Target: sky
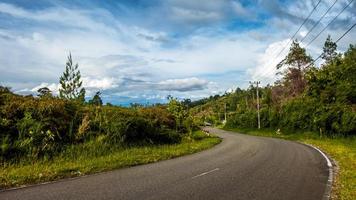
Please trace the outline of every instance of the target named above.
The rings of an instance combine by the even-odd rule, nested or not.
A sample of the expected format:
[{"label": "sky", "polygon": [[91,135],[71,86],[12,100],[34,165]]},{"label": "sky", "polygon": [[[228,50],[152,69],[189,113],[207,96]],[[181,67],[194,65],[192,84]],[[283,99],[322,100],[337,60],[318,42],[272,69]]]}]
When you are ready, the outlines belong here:
[{"label": "sky", "polygon": [[[244,88],[249,87],[249,81],[260,80],[262,85],[271,84],[277,79],[275,66],[288,53],[290,37],[295,33],[319,0],[178,0],[119,0],[115,1],[89,0],[82,1],[76,0],[0,0],[0,85],[11,87],[12,91],[24,95],[31,94],[36,95],[38,88],[47,87],[58,95],[59,79],[65,68],[67,57],[71,52],[74,63],[78,63],[88,100],[97,92],[101,90],[103,101],[118,105],[128,105],[132,103],[164,103],[168,94],[180,99],[187,98],[194,100],[231,91],[237,87]],[[338,18],[310,45],[306,46],[347,4],[350,0],[337,0],[332,8],[301,44],[314,59],[321,53],[323,44],[328,34],[335,40],[356,22],[356,5],[353,1]],[[332,4],[336,0],[321,0],[314,12],[295,37],[301,40]],[[350,44],[356,44],[356,28],[348,33],[338,44],[338,50],[343,53]],[[285,46],[286,50],[279,54]]]}]

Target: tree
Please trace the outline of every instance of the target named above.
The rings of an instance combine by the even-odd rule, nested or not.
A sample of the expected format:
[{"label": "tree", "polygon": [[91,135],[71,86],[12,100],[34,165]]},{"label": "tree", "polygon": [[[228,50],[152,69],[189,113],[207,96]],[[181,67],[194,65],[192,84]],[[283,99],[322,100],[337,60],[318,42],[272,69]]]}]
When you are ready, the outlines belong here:
[{"label": "tree", "polygon": [[189,99],[183,99],[182,104],[187,108],[189,108],[190,107],[192,102],[191,99],[187,98]]},{"label": "tree", "polygon": [[284,75],[284,80],[283,84],[289,89],[288,93],[293,96],[295,96],[301,93],[304,89],[306,85],[306,81],[304,77],[306,70],[310,67],[312,63],[312,59],[311,56],[306,54],[306,50],[300,46],[297,40],[295,40],[292,44],[289,51],[288,55],[277,65],[277,69],[281,69],[284,65],[288,67],[285,72]]},{"label": "tree", "polygon": [[60,78],[60,81],[61,87],[59,90],[59,94],[60,98],[68,99],[73,100],[77,100],[81,102],[85,102],[85,88],[82,87],[81,75],[79,70],[78,68],[78,64],[73,65],[72,57],[69,53],[68,60],[66,63],[66,68],[63,74]]},{"label": "tree", "polygon": [[317,68],[313,69],[308,77],[309,86],[308,87],[308,95],[312,96],[318,99],[324,103],[341,103],[345,104],[349,103],[354,104],[356,103],[356,81],[355,77],[356,71],[356,49],[354,45],[350,45],[349,49],[344,53],[344,55],[337,58],[338,62],[332,61],[329,63],[325,63],[322,68]]},{"label": "tree", "polygon": [[272,96],[272,87],[268,85],[266,85],[268,86],[264,88],[265,92],[265,95],[262,101],[265,105],[266,104],[269,109],[271,108],[273,103]]},{"label": "tree", "polygon": [[332,40],[329,34],[324,44],[323,51],[321,58],[325,60],[325,64],[329,64],[333,62],[337,57],[338,55],[336,51],[337,48],[337,44],[334,42]]},{"label": "tree", "polygon": [[101,92],[99,91],[98,90],[94,96],[93,96],[92,100],[89,100],[89,104],[95,105],[98,106],[102,106],[103,104],[101,97],[100,98]]},{"label": "tree", "polygon": [[145,107],[143,104],[137,103],[130,103],[130,107],[134,109],[137,109]]},{"label": "tree", "polygon": [[44,87],[40,88],[37,90],[38,94],[39,97],[41,98],[52,97],[52,93],[50,89],[47,87]]},{"label": "tree", "polygon": [[176,130],[177,132],[179,128],[182,127],[184,118],[185,118],[187,114],[185,109],[184,105],[175,98],[171,97],[173,96],[168,96],[167,99],[169,99],[168,108],[167,108],[170,113],[174,116],[176,123]]},{"label": "tree", "polygon": [[294,40],[290,48],[289,52],[285,58],[277,65],[277,69],[279,69],[283,66],[288,64],[289,68],[295,68],[301,71],[310,66],[310,64],[312,61],[312,57],[306,54],[306,50],[304,48],[300,47],[299,42],[296,40]]},{"label": "tree", "polygon": [[11,92],[10,87],[1,86],[0,84],[0,94],[5,93],[10,93]]}]

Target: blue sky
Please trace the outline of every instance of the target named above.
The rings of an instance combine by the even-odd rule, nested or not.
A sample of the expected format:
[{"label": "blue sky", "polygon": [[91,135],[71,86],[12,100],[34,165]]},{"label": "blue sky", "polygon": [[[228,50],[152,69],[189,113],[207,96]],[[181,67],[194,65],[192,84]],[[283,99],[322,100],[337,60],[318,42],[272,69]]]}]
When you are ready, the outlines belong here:
[{"label": "blue sky", "polygon": [[[71,52],[75,62],[78,62],[83,78],[83,83],[87,90],[88,99],[98,90],[102,91],[104,102],[126,105],[132,102],[145,103],[164,102],[167,95],[183,98],[197,99],[225,92],[237,87],[247,87],[250,80],[260,80],[264,85],[276,81],[275,64],[286,55],[287,50],[277,57],[278,52],[286,45],[289,39],[316,4],[317,0],[284,1],[272,0],[239,1],[235,0],[131,0],[105,1],[97,0],[79,1],[39,0],[35,1],[17,0],[0,0],[0,84],[11,87],[18,94],[36,94],[37,88],[48,86],[56,95],[59,77],[64,69],[67,55]],[[328,33],[335,40],[356,21],[356,6],[353,2],[322,35],[307,48],[308,53],[315,57],[319,54]],[[315,12],[296,37],[302,38],[312,26],[335,0],[322,0]],[[339,0],[333,8],[307,38],[304,42],[309,42],[346,4],[348,0]],[[352,30],[338,45],[341,52],[350,44],[355,44],[356,31]]]}]

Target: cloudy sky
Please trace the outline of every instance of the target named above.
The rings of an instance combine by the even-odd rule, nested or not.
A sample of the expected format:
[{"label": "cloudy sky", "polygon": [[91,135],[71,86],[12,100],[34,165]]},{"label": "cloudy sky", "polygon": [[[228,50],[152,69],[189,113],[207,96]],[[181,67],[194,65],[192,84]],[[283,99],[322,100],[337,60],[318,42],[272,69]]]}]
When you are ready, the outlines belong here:
[{"label": "cloudy sky", "polygon": [[[113,1],[91,0],[86,1],[72,0],[38,0],[34,1],[24,0],[0,0],[0,85],[10,86],[14,92],[21,94],[36,94],[37,88],[48,87],[56,93],[60,76],[64,69],[67,56],[71,51],[74,61],[79,64],[88,99],[98,90],[102,91],[104,102],[125,105],[132,102],[143,103],[164,102],[167,95],[172,95],[176,97],[196,99],[222,93],[238,86],[245,88],[250,80],[260,80],[262,84],[273,83],[275,79],[275,64],[287,54],[287,50],[277,56],[319,0],[202,0],[121,0]],[[335,4],[321,21],[303,41],[304,46],[316,36],[351,0],[321,0],[314,12],[295,37],[301,40],[331,5]],[[307,48],[308,53],[315,58],[320,54],[323,43],[328,33],[335,40],[356,22],[356,5],[353,1],[336,20],[312,43]],[[338,43],[339,50],[344,51],[350,44],[356,44],[356,27]]]}]

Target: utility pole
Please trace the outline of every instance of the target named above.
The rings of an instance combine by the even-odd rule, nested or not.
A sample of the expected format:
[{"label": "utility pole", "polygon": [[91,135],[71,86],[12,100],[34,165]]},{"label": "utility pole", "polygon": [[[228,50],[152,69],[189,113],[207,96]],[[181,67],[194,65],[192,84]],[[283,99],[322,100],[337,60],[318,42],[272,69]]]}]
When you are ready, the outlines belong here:
[{"label": "utility pole", "polygon": [[255,82],[250,82],[251,85],[256,84],[256,90],[257,102],[257,106],[258,122],[258,129],[260,129],[260,112],[259,97],[259,92],[258,87],[260,83],[260,81],[253,81]]}]

